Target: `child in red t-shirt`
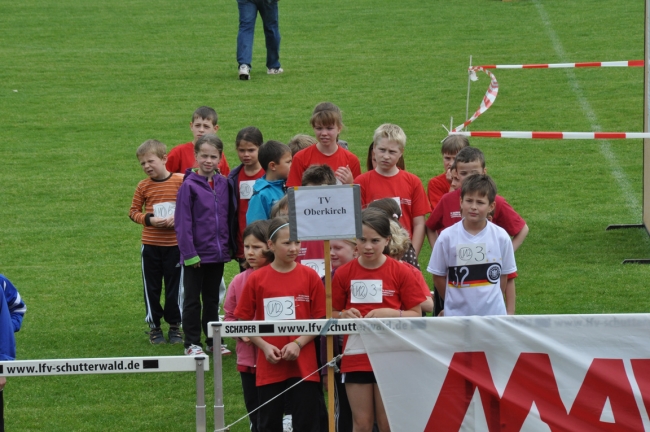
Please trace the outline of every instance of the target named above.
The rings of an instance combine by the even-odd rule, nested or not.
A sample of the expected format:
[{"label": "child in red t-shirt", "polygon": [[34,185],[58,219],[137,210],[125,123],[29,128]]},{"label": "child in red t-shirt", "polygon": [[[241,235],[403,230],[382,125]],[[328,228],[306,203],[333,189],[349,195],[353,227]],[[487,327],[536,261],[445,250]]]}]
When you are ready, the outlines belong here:
[{"label": "child in red t-shirt", "polygon": [[[216,112],[212,107],[202,106],[197,109],[193,114],[192,120],[190,123],[190,128],[193,134],[193,141],[176,146],[169,152],[166,167],[171,172],[185,174],[186,170],[190,168],[197,168],[197,165],[194,152],[194,145],[198,139],[204,135],[209,133],[216,134],[219,129],[218,122],[218,117]],[[227,177],[230,171],[225,153],[224,153],[217,167],[220,174]]]},{"label": "child in red t-shirt", "polygon": [[[321,428],[320,419],[326,417],[319,412],[324,405],[318,374],[307,376],[318,369],[314,340],[315,336],[296,336],[252,337],[251,341],[259,348],[256,379],[260,406],[258,426],[259,431],[273,431],[282,430],[282,417],[286,401],[292,416],[293,429],[298,431],[319,432]],[[295,262],[300,248],[300,241],[290,241],[289,224],[285,218],[276,218],[271,221],[269,226],[268,247],[276,256],[271,264],[252,273],[248,279],[234,315],[241,320],[258,320],[262,321],[319,319],[325,317],[325,295],[323,285],[317,273],[307,267]],[[298,382],[303,378],[307,379],[290,389],[283,398],[271,399]]]},{"label": "child in red t-shirt", "polygon": [[354,154],[338,145],[338,138],[343,126],[340,108],[331,103],[325,102],[316,106],[310,121],[318,141],[315,145],[308,147],[295,154],[287,181],[288,187],[301,185],[303,172],[310,166],[316,164],[326,164],[334,171],[337,179],[342,184],[352,184],[354,179],[361,174],[359,159]]},{"label": "child in red t-shirt", "polygon": [[403,153],[406,142],[406,136],[399,126],[391,124],[383,124],[374,133],[374,149],[377,165],[375,169],[364,174],[355,179],[355,183],[361,185],[361,195],[362,207],[366,207],[370,202],[384,198],[392,198],[399,203],[402,211],[401,224],[408,232],[417,256],[423,244],[425,233],[425,215],[431,211],[421,180],[415,175],[399,169],[396,164]]},{"label": "child in red t-shirt", "polygon": [[463,148],[469,146],[469,142],[467,137],[459,135],[450,135],[443,140],[441,150],[443,159],[444,173],[430,179],[427,186],[427,194],[432,211],[445,193],[450,192],[450,188],[453,178],[450,169],[458,152]]},{"label": "child in red t-shirt", "polygon": [[[338,268],[334,276],[332,290],[333,316],[348,319],[402,317],[421,317],[420,304],[426,300],[420,286],[411,271],[404,265],[387,256],[391,235],[389,218],[382,210],[370,208],[362,212],[362,235],[357,241],[358,258]],[[386,413],[368,356],[364,354],[343,356],[341,370],[345,374],[343,379],[352,411],[355,431],[371,431],[375,422],[382,431],[390,430]]]},{"label": "child in red t-shirt", "polygon": [[263,137],[261,132],[257,127],[249,126],[239,131],[236,140],[236,148],[241,164],[232,170],[228,176],[228,181],[230,189],[233,193],[231,197],[231,206],[236,213],[236,217],[231,218],[230,235],[236,240],[237,248],[235,256],[240,263],[240,271],[244,270],[243,264],[245,262],[243,242],[243,233],[246,226],[246,214],[251,196],[253,195],[253,186],[256,180],[264,176],[265,172],[258,160],[258,152],[259,148],[263,143]]},{"label": "child in red t-shirt", "polygon": [[[234,311],[242,295],[246,282],[253,271],[260,269],[271,262],[274,258],[273,254],[268,248],[267,240],[269,221],[265,220],[258,220],[246,227],[243,233],[243,241],[246,259],[244,265],[247,267],[245,271],[235,276],[228,289],[224,305],[225,321],[236,321]],[[237,355],[237,369],[240,373],[245,406],[249,413],[249,419],[252,426],[251,431],[257,431],[258,412],[250,413],[259,407],[256,383],[257,348],[248,337],[242,337],[237,339],[236,351]]]}]

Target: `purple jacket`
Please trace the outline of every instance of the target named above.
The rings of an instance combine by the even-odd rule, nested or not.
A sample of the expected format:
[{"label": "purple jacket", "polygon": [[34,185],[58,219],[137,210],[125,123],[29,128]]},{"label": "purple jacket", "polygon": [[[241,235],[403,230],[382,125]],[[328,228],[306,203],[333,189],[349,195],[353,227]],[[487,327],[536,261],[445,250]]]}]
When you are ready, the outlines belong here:
[{"label": "purple jacket", "polygon": [[206,177],[200,176],[189,168],[185,174],[184,181],[178,192],[175,213],[175,229],[181,256],[181,264],[192,265],[199,261],[203,263],[221,263],[231,261],[231,256],[228,227],[229,209],[229,189],[226,178],[218,174],[213,177],[214,185],[214,191],[209,185]]}]

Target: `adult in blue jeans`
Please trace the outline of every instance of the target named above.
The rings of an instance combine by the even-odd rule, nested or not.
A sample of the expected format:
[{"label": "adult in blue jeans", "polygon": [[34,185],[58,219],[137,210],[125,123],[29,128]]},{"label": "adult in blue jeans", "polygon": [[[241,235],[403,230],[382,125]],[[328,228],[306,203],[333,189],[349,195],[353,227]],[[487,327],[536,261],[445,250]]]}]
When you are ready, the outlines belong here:
[{"label": "adult in blue jeans", "polygon": [[239,78],[242,80],[249,80],[251,67],[255,25],[258,11],[262,19],[266,43],[267,55],[267,73],[271,75],[280,74],[283,70],[280,65],[279,55],[280,39],[278,16],[278,0],[237,0],[239,12],[239,30],[237,40],[237,59],[239,66]]}]

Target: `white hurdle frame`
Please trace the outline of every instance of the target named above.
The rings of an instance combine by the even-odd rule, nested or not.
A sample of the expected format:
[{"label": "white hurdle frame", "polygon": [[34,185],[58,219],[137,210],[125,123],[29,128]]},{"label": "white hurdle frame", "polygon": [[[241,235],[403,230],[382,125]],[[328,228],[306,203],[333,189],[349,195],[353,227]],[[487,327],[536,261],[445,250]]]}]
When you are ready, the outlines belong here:
[{"label": "white hurdle frame", "polygon": [[23,377],[46,376],[112,374],[137,373],[185,372],[196,372],[196,432],[206,432],[206,422],[205,387],[204,372],[209,370],[209,361],[207,356],[168,356],[164,357],[132,357],[57,359],[8,361],[0,361],[0,377]]}]

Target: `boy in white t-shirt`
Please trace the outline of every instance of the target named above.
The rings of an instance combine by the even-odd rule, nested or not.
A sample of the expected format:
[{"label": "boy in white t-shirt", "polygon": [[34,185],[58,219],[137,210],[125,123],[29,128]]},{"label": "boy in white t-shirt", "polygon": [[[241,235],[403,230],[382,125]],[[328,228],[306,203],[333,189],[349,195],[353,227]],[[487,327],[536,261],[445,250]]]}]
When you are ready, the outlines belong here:
[{"label": "boy in white t-shirt", "polygon": [[505,230],[487,220],[488,214],[494,210],[497,191],[495,183],[488,175],[476,174],[464,179],[461,191],[461,210],[464,218],[441,233],[435,244],[427,270],[434,275],[434,285],[445,302],[444,316],[495,315],[513,315],[515,311],[515,290],[507,288],[507,275],[516,271],[516,267],[512,242]]}]

